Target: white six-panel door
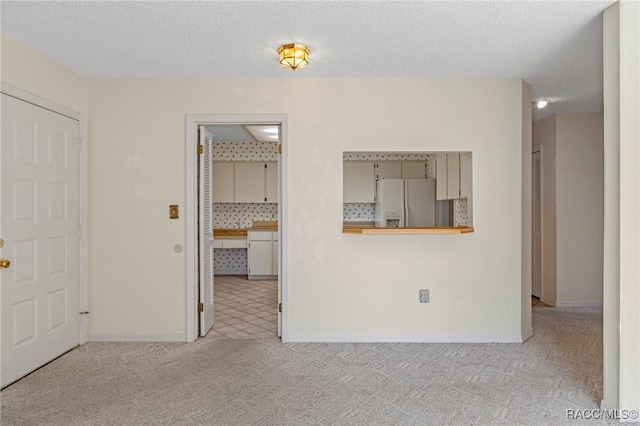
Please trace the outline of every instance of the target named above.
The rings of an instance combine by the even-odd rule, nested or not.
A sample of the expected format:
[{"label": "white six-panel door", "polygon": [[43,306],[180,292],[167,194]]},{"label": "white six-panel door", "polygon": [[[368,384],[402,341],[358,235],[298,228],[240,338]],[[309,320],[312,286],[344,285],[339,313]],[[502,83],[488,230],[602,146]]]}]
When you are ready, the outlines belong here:
[{"label": "white six-panel door", "polygon": [[199,127],[199,143],[202,147],[202,153],[199,157],[199,273],[200,301],[202,308],[200,312],[200,335],[205,336],[214,324],[214,277],[213,270],[214,266],[213,233],[212,179],[212,161],[213,135],[203,126]]},{"label": "white six-panel door", "polygon": [[9,384],[79,344],[79,164],[79,125],[78,121],[6,95],[2,94],[2,126],[0,160],[0,237],[5,241],[0,251],[0,258],[11,261],[8,268],[0,270],[1,304],[1,362],[0,379],[2,386]]}]

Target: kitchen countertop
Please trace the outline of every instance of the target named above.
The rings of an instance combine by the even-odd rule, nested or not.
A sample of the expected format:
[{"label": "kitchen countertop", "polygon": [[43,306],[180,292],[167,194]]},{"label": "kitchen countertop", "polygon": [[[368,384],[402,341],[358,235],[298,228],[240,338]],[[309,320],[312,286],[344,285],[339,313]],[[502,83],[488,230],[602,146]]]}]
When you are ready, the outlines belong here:
[{"label": "kitchen countertop", "polygon": [[253,221],[252,227],[246,228],[214,228],[213,233],[214,239],[247,239],[247,231],[278,231],[278,225],[277,221]]},{"label": "kitchen countertop", "polygon": [[356,234],[457,234],[470,233],[474,232],[474,228],[465,226],[453,227],[393,227],[389,228],[383,227],[353,227],[343,226],[343,233]]},{"label": "kitchen countertop", "polygon": [[214,239],[247,239],[247,229],[240,229],[220,228],[218,229],[214,229],[213,232]]},{"label": "kitchen countertop", "polygon": [[276,221],[253,221],[252,226],[246,230],[253,231],[277,231],[278,229],[278,222]]}]

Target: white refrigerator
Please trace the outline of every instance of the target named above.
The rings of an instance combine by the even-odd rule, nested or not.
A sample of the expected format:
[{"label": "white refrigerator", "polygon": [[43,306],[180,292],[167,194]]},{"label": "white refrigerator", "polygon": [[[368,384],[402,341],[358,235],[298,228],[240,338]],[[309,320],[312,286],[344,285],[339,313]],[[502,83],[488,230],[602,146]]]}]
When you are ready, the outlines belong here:
[{"label": "white refrigerator", "polygon": [[375,221],[375,227],[431,227],[436,225],[436,179],[381,179],[377,181],[376,190]]}]

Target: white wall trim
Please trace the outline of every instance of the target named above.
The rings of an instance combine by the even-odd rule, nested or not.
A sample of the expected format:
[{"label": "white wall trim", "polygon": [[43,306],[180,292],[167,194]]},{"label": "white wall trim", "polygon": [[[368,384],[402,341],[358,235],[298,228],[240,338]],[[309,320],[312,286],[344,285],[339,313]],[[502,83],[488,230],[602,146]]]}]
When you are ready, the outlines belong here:
[{"label": "white wall trim", "polygon": [[150,335],[88,335],[88,342],[187,342],[186,338],[184,334],[152,334]]},{"label": "white wall trim", "polygon": [[[75,120],[80,121],[84,119],[83,114],[71,109],[28,92],[21,89],[2,82],[1,85],[1,92],[5,94],[43,108],[62,115],[66,116]],[[84,127],[80,126],[81,134],[83,134]]]},{"label": "white wall trim", "polygon": [[556,302],[555,308],[556,307],[602,307],[604,303],[600,302]]},{"label": "white wall trim", "polygon": [[373,336],[351,335],[288,335],[287,342],[311,342],[334,343],[521,343],[526,340],[525,336],[517,335],[472,335],[428,336]]},{"label": "white wall trim", "polygon": [[279,292],[283,306],[282,313],[282,341],[286,341],[287,325],[289,250],[287,179],[288,139],[287,116],[283,114],[187,114],[185,124],[186,197],[185,202],[185,220],[186,234],[185,249],[186,289],[185,293],[186,329],[186,342],[192,342],[198,338],[198,317],[195,312],[198,301],[197,240],[198,227],[197,222],[197,180],[196,165],[197,125],[232,124],[269,124],[280,125],[280,143],[282,147],[282,153],[279,157],[279,204],[278,213],[280,250],[279,263]]},{"label": "white wall trim", "polygon": [[[79,224],[82,229],[82,237],[79,243],[79,308],[79,312],[88,311],[88,299],[87,301],[89,276],[88,257],[89,250],[88,217],[88,161],[87,132],[85,116],[81,113],[3,82],[0,85],[1,93],[78,121],[79,133],[81,140],[81,149],[79,153]],[[79,344],[81,345],[87,342],[89,320],[88,315],[82,315],[79,320]]]}]

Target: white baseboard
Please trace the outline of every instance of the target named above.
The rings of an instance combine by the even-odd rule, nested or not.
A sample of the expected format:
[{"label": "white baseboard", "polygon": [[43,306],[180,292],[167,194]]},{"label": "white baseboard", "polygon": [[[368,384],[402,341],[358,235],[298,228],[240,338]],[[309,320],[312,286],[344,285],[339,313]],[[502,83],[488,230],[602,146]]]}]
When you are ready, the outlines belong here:
[{"label": "white baseboard", "polygon": [[602,307],[604,303],[600,302],[556,302],[555,308],[556,307]]},{"label": "white baseboard", "polygon": [[602,398],[600,405],[600,409],[607,410],[618,409],[618,407],[616,406],[611,405],[607,400],[603,399]]},{"label": "white baseboard", "polygon": [[88,335],[87,340],[90,342],[186,342],[186,336],[183,334],[153,334],[151,335]]},{"label": "white baseboard", "polygon": [[444,336],[350,336],[346,335],[334,336],[321,335],[323,336],[303,335],[289,335],[281,337],[283,342],[352,343],[522,343],[524,340],[522,335],[466,335]]},{"label": "white baseboard", "polygon": [[230,269],[228,270],[215,270],[214,272],[214,276],[217,275],[247,275],[247,271],[235,270]]}]

